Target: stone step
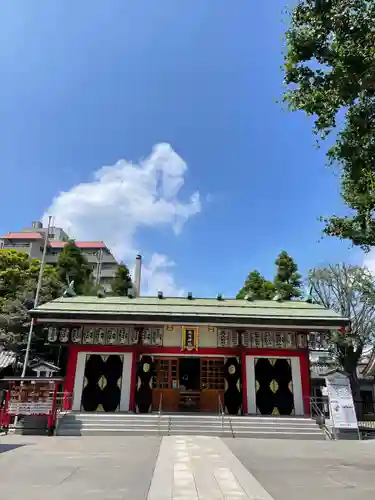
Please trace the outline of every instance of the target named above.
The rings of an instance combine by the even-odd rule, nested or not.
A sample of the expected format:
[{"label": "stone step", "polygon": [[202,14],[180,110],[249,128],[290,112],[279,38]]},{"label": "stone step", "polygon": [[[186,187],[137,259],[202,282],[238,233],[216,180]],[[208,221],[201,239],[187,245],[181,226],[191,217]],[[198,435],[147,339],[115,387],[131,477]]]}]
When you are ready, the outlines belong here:
[{"label": "stone step", "polygon": [[303,418],[244,416],[227,416],[192,414],[143,414],[139,415],[115,413],[75,413],[71,412],[61,415],[57,432],[58,436],[81,435],[162,435],[201,435],[225,437],[271,438],[292,439],[325,439],[325,435],[312,419]]},{"label": "stone step", "polygon": [[94,422],[90,423],[82,422],[78,422],[76,423],[65,424],[61,427],[68,428],[94,428],[98,427],[113,428],[119,428],[117,429],[126,428],[136,428],[141,430],[143,429],[147,430],[148,429],[167,429],[170,427],[167,425],[159,425],[161,426],[153,425],[133,425],[116,423],[100,422]]},{"label": "stone step", "polygon": [[[109,427],[97,428],[94,427],[90,429],[59,429],[57,436],[128,436],[132,435],[153,436],[161,436],[172,435],[177,436],[198,435],[207,436],[232,437],[232,433],[228,431],[221,432],[214,430],[210,432],[209,430],[190,430],[188,429],[183,431],[173,430],[168,433],[166,431],[148,430],[147,431],[130,428],[118,429]],[[262,432],[257,431],[251,432],[248,431],[235,434],[235,437],[263,439],[285,439],[308,440],[325,440],[324,434],[307,432],[297,434],[288,432],[283,432],[279,431],[275,432],[270,431]]]},{"label": "stone step", "polygon": [[147,419],[134,417],[132,418],[115,418],[103,416],[100,415],[95,418],[75,417],[60,417],[61,421],[70,422],[77,421],[81,421],[94,422],[100,420],[111,422],[143,422],[151,424],[156,423],[160,421],[169,421],[169,419]]},{"label": "stone step", "polygon": [[128,435],[141,436],[154,436],[161,435],[159,436],[167,435],[167,431],[163,433],[153,429],[153,430],[144,431],[144,430],[139,431],[132,428],[116,429],[109,427],[103,428],[81,429],[71,429],[59,428],[57,432],[57,436],[124,436]]},{"label": "stone step", "polygon": [[325,440],[326,438],[322,432],[298,432],[298,433],[286,431],[274,431],[268,430],[264,432],[254,431],[246,431],[238,431],[234,433],[236,438],[249,438],[272,439],[282,439],[305,440]]}]

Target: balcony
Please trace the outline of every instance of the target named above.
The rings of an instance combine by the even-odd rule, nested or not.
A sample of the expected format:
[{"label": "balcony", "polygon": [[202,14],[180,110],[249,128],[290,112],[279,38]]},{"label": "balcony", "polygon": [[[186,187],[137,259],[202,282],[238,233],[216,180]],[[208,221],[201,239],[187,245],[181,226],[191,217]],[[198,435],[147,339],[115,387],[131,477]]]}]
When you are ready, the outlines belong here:
[{"label": "balcony", "polygon": [[83,254],[89,263],[93,263],[98,264],[99,260],[103,263],[113,264],[117,264],[117,262],[113,256],[111,255],[103,255],[101,259],[100,259],[100,255],[96,255],[89,253],[83,252]]},{"label": "balcony", "polygon": [[[106,278],[114,278],[115,275],[117,270],[117,267],[113,266],[112,268],[108,269],[101,269],[100,276],[101,279]],[[96,274],[95,272],[94,275]]]}]

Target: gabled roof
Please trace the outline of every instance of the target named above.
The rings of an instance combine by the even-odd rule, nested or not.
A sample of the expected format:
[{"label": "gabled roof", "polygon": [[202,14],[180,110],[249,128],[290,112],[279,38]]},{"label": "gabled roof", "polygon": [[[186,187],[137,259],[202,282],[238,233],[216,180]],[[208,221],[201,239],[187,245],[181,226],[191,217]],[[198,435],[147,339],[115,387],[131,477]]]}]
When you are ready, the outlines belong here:
[{"label": "gabled roof", "polygon": [[204,299],[140,297],[135,298],[123,297],[106,297],[102,298],[94,297],[77,296],[75,297],[63,297],[42,305],[30,311],[31,315],[37,318],[74,319],[103,321],[150,321],[188,323],[220,323],[252,325],[268,324],[273,325],[306,325],[313,327],[339,328],[349,323],[349,319],[342,317],[335,312],[315,304],[311,304],[301,301],[253,301],[230,299],[221,300],[213,299]]},{"label": "gabled roof", "polygon": [[59,367],[50,362],[49,362],[42,360],[38,360],[33,362],[32,361],[29,365],[29,368],[33,370],[38,368],[40,367],[44,367],[51,371],[59,371],[60,369]]},{"label": "gabled roof", "polygon": [[13,351],[1,350],[0,353],[0,370],[6,368],[10,365],[14,364],[16,361],[16,355]]},{"label": "gabled roof", "polygon": [[43,235],[37,232],[11,232],[0,238],[1,239],[19,239],[23,240],[38,239],[43,239]]}]

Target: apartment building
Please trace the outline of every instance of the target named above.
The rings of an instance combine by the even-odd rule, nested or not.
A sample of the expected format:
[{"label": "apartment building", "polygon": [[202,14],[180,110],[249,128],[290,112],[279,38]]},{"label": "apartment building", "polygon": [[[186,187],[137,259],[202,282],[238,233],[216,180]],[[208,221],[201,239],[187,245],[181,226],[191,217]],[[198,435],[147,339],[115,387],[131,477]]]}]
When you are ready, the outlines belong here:
[{"label": "apartment building", "polygon": [[[95,283],[102,285],[106,291],[110,291],[112,280],[116,273],[118,263],[108,247],[101,241],[75,241],[77,246],[82,252],[91,266]],[[38,221],[32,223],[31,227],[22,229],[17,232],[11,232],[5,235],[0,238],[0,248],[21,250],[28,253],[29,257],[41,260],[43,252],[44,240],[47,229]],[[46,263],[53,265],[57,264],[58,256],[69,239],[68,235],[62,228],[54,227],[50,227],[48,237],[48,243],[46,257]]]}]

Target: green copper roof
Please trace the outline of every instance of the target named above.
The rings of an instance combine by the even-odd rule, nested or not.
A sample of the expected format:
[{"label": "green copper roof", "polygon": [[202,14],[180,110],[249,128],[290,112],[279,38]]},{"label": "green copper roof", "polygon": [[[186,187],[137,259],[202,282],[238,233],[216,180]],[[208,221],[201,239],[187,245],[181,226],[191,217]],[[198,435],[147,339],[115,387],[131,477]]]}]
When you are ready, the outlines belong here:
[{"label": "green copper roof", "polygon": [[187,319],[191,322],[195,319],[199,322],[208,319],[212,322],[224,322],[228,320],[233,323],[255,323],[259,320],[273,320],[274,325],[280,320],[288,320],[294,324],[304,323],[312,326],[315,324],[340,327],[348,323],[349,319],[341,317],[336,313],[321,306],[300,301],[287,301],[283,302],[271,301],[253,301],[230,299],[219,300],[195,298],[191,300],[184,298],[171,298],[139,297],[135,298],[121,297],[108,297],[104,298],[78,296],[71,298],[60,298],[42,305],[31,311],[33,317],[80,318],[87,317],[101,319],[121,319],[129,321],[135,320],[166,321],[183,321]]}]

